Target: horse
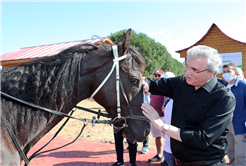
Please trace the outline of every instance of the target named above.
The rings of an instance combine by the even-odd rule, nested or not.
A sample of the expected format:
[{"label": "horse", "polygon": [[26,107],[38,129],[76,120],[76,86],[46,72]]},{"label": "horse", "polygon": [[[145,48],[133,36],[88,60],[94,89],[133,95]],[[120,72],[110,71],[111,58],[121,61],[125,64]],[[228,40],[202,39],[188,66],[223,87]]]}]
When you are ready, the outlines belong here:
[{"label": "horse", "polygon": [[[104,79],[112,67],[114,58],[113,53],[112,44],[106,44],[101,41],[97,43],[82,43],[63,50],[53,56],[45,57],[13,67],[5,68],[1,70],[1,92],[9,95],[26,102],[49,109],[58,111],[67,114],[81,101],[90,97]],[[9,125],[22,151],[26,155],[33,146],[47,133],[57,124],[63,119],[63,117],[29,106],[1,95],[1,108],[0,112],[1,120],[1,161],[1,165],[21,165],[22,159],[7,130],[6,125]],[[121,117],[128,117],[131,109],[132,113],[137,116],[144,116],[140,107],[143,101],[142,76],[145,66],[145,61],[142,55],[134,48],[130,46],[131,42],[131,28],[122,37],[121,42],[116,46],[119,57],[125,56],[125,59],[119,61],[119,71],[120,81],[125,91],[125,97],[121,89],[119,96],[120,101]],[[95,101],[104,107],[112,119],[117,118],[117,104],[116,81],[115,77],[116,73],[115,69],[106,82],[97,93],[93,97]],[[137,118],[126,118],[128,127],[123,128],[123,136],[132,142],[136,141],[143,142],[150,131],[150,126],[149,121]],[[119,124],[124,123],[120,120]]]}]

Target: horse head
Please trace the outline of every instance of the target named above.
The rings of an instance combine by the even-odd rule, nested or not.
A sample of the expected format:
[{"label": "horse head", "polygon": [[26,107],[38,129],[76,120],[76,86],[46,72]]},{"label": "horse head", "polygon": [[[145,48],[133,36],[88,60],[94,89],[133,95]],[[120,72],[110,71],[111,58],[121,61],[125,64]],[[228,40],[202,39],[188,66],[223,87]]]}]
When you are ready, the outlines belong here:
[{"label": "horse head", "polygon": [[[120,102],[121,118],[118,119],[117,110],[116,73],[115,69],[105,84],[98,92],[94,97],[95,101],[104,107],[113,119],[117,119],[116,123],[118,120],[117,127],[121,127],[126,121],[127,127],[123,127],[123,136],[129,140],[133,142],[136,140],[140,142],[145,140],[146,136],[149,134],[149,130],[150,126],[148,120],[144,116],[140,107],[143,102],[142,76],[143,70],[144,72],[145,62],[143,56],[136,50],[130,46],[131,42],[131,28],[122,36],[122,42],[117,46],[118,50],[119,58],[126,55],[126,58],[120,61],[120,68],[119,73],[121,85],[120,92]],[[113,60],[103,66],[97,71],[96,78],[93,78],[94,82],[91,87],[91,92],[93,92],[99,85],[102,82],[113,65]],[[112,54],[112,51],[109,52]]]}]

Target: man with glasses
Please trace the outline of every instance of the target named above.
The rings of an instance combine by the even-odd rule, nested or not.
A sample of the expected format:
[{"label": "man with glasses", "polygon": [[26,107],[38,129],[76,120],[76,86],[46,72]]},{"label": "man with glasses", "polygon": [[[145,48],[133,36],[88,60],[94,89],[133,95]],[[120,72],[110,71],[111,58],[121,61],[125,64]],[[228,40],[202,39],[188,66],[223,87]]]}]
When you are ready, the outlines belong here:
[{"label": "man with glasses", "polygon": [[167,96],[173,99],[173,110],[172,114],[171,125],[165,124],[159,117],[154,108],[147,104],[143,103],[142,105],[143,113],[151,122],[156,129],[171,137],[171,149],[177,165],[182,166],[227,166],[224,157],[227,153],[227,147],[226,136],[228,132],[227,126],[232,119],[234,109],[235,109],[236,100],[232,92],[222,84],[218,83],[216,76],[222,65],[222,61],[217,50],[207,46],[198,45],[191,48],[187,51],[187,58],[184,64],[185,75],[171,78],[162,78],[155,80],[147,79],[143,82],[143,86],[145,93],[151,92],[151,94]]},{"label": "man with glasses", "polygon": [[163,71],[159,69],[155,71],[153,75],[155,77],[152,79],[157,79],[163,77],[164,71]]}]

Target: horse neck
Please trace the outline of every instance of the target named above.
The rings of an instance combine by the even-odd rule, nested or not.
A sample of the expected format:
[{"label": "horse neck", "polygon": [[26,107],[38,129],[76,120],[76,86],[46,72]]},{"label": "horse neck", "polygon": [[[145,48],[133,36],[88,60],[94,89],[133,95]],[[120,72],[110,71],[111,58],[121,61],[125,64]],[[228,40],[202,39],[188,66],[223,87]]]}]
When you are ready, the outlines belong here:
[{"label": "horse neck", "polygon": [[[43,73],[49,76],[46,77],[45,85],[43,88],[41,85],[40,89],[41,93],[40,98],[41,102],[43,99],[45,102],[49,102],[53,109],[60,111],[63,109],[68,109],[68,111],[77,103],[76,99],[81,98],[76,92],[78,91],[78,84],[79,72],[76,72],[68,69],[68,65],[62,65],[58,67],[53,67],[53,68],[50,73]],[[55,81],[50,81],[50,80],[54,80]]]},{"label": "horse neck", "polygon": [[[25,101],[44,107],[56,110],[62,112],[67,113],[80,101],[84,98],[83,94],[79,93],[79,89],[78,85],[80,72],[79,69],[80,68],[79,64],[74,63],[71,59],[70,61],[63,64],[57,65],[52,66],[41,63],[35,63],[37,64],[19,66],[14,68],[7,69],[2,75],[2,91],[8,94]],[[13,114],[9,115],[6,112],[6,116],[15,116],[12,118],[16,119],[16,124],[12,124],[13,126],[13,131],[16,133],[20,132],[25,135],[22,139],[17,136],[19,140],[24,139],[26,140],[24,144],[28,143],[30,148],[33,145],[48,132],[57,124],[62,120],[62,117],[51,114],[47,114],[46,112],[42,111],[37,112],[29,109],[27,110],[23,104],[23,108],[18,113],[13,110]],[[19,131],[16,126],[20,118],[21,119],[26,118],[27,114],[29,117],[28,121],[23,122],[28,124],[39,124],[38,126],[31,128],[27,131]],[[31,137],[27,136],[31,133]],[[29,147],[25,150],[28,151]]]},{"label": "horse neck", "polygon": [[77,103],[85,98],[83,94],[79,92],[79,84],[80,64],[80,60],[77,56],[77,60],[69,59],[58,65],[53,65],[46,63],[41,63],[38,61],[34,63],[25,65],[18,66],[4,70],[2,76],[1,90],[6,93],[27,102],[33,103],[33,104],[52,109],[66,113],[68,113]]}]

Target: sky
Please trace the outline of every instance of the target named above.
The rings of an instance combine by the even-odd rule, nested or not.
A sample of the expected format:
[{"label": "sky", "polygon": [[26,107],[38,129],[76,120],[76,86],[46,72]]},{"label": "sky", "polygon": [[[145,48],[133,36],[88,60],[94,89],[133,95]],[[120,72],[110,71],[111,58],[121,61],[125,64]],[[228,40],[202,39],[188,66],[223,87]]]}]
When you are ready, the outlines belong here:
[{"label": "sky", "polygon": [[13,1],[1,0],[1,42],[0,55],[26,47],[58,43],[81,40],[90,39],[95,35],[105,37],[121,30],[130,28],[137,33],[143,33],[165,46],[172,57],[182,62],[184,61],[176,51],[186,48],[194,44],[204,36],[214,22],[226,35],[236,40],[246,43],[246,0],[210,0],[204,1],[200,0],[186,1],[188,0],[170,1],[160,0],[146,1],[142,0],[128,1],[115,1],[111,0],[105,1],[84,1],[80,0],[74,1],[27,1]]}]

